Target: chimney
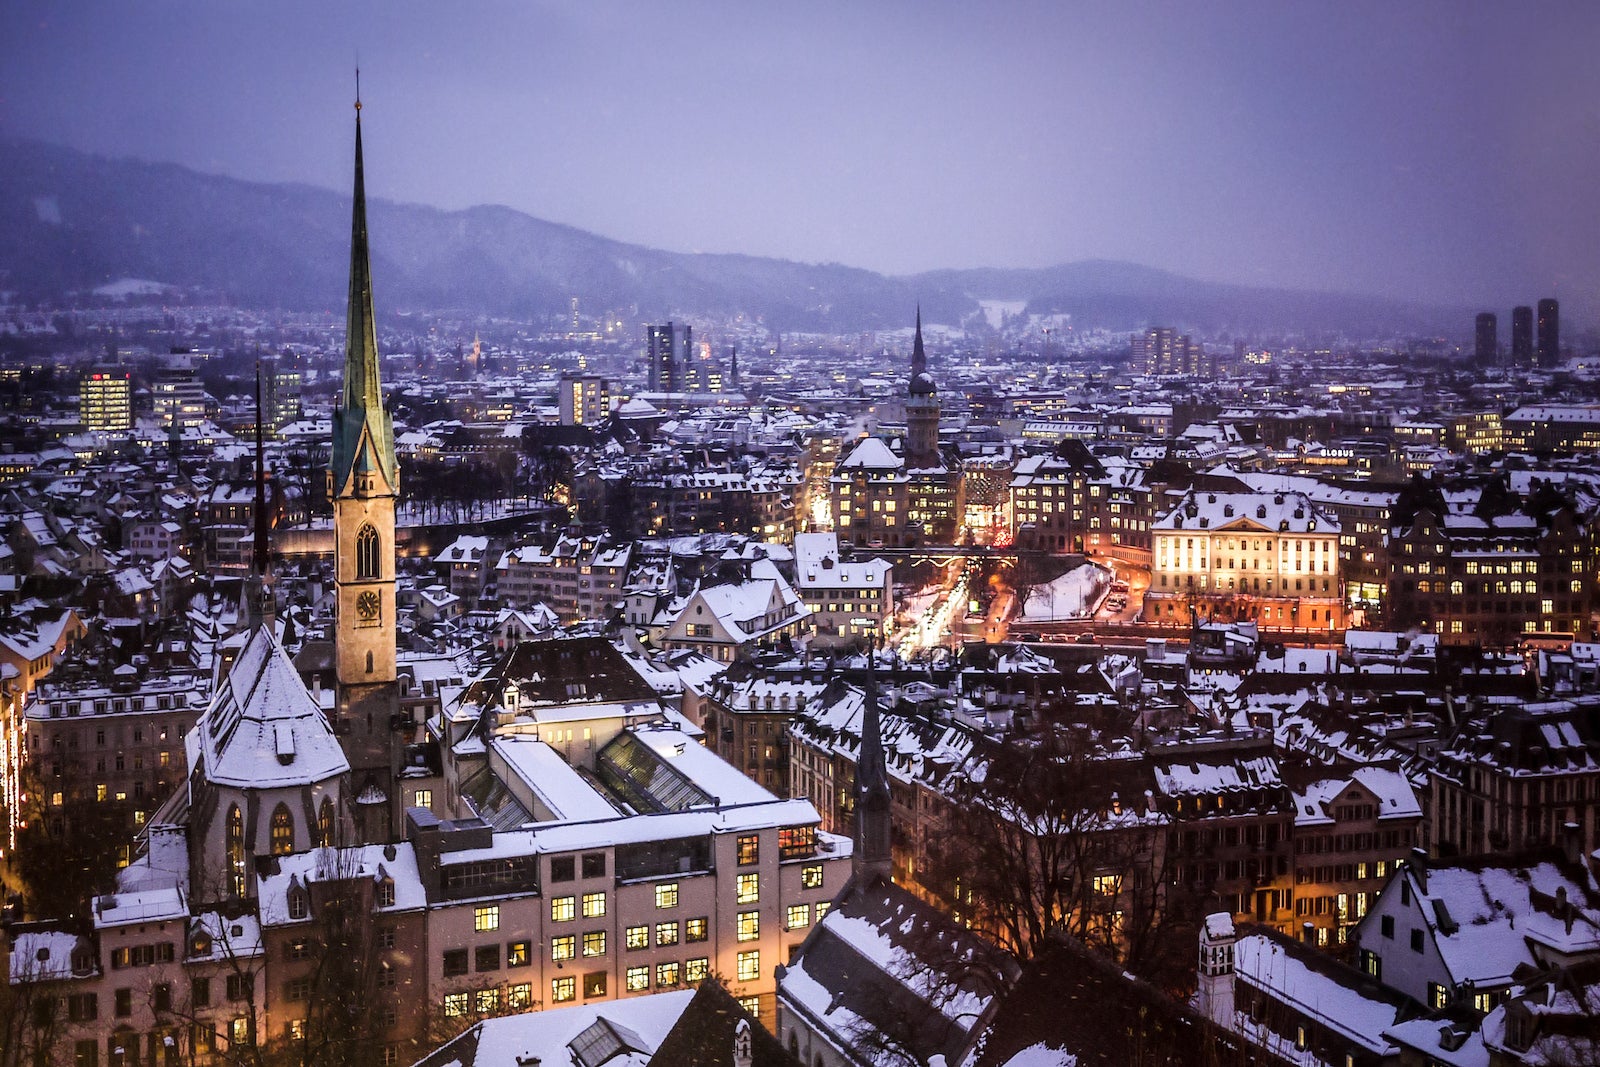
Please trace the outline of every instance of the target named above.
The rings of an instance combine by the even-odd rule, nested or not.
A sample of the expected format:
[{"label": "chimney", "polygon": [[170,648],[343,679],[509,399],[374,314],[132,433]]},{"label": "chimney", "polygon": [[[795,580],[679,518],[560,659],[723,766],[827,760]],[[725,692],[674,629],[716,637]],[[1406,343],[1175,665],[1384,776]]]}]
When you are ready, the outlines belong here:
[{"label": "chimney", "polygon": [[1428,891],[1428,870],[1427,865],[1428,857],[1425,849],[1418,847],[1412,850],[1409,862],[1409,867],[1415,878],[1420,892],[1425,895]]},{"label": "chimney", "polygon": [[1575,866],[1583,866],[1581,825],[1576,822],[1568,821],[1563,823],[1562,830],[1562,844],[1567,862]]}]

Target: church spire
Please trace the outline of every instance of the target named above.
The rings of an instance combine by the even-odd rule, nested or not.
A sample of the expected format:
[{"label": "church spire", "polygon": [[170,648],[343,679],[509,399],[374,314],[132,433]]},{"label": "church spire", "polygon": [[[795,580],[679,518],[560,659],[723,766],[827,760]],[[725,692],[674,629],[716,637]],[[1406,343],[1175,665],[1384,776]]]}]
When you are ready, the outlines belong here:
[{"label": "church spire", "polygon": [[881,719],[875,662],[877,645],[870,639],[867,648],[867,678],[863,693],[861,743],[856,772],[856,818],[854,852],[854,866],[857,877],[866,882],[877,880],[889,881],[892,877],[891,828],[891,794],[881,734]]},{"label": "church spire", "polygon": [[274,621],[275,607],[270,585],[270,522],[264,453],[264,421],[266,417],[262,397],[262,369],[259,358],[256,363],[255,396],[255,460],[253,509],[254,533],[251,574],[246,584],[246,624],[252,629],[264,626],[270,629]]},{"label": "church spire", "polygon": [[333,494],[345,491],[352,472],[359,469],[381,475],[390,493],[397,489],[391,422],[383,408],[368,245],[358,73],[357,90],[351,252],[347,313],[347,337],[340,411],[336,415],[332,460]]},{"label": "church spire", "polygon": [[920,303],[918,303],[916,311],[916,323],[911,368],[912,379],[927,372],[927,364],[922,333],[922,328],[920,312]]}]

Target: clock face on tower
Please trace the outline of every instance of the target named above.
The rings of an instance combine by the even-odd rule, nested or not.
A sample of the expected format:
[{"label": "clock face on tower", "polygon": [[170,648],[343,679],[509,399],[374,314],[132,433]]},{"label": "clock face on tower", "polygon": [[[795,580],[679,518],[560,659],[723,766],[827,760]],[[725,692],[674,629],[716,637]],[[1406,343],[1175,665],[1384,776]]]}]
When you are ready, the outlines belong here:
[{"label": "clock face on tower", "polygon": [[381,599],[378,593],[370,589],[359,594],[355,602],[356,613],[363,622],[372,622],[377,620],[381,609]]}]

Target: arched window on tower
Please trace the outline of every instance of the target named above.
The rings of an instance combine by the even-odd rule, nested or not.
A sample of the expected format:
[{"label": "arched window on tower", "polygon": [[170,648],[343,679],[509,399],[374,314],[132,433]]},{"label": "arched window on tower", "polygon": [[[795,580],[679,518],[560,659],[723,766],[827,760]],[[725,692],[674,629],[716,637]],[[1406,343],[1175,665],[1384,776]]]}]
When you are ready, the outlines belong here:
[{"label": "arched window on tower", "polygon": [[335,822],[334,807],[330,798],[324,797],[319,808],[318,827],[319,843],[326,848],[334,845],[334,828]]},{"label": "arched window on tower", "polygon": [[293,852],[294,838],[293,819],[287,807],[280,803],[273,812],[270,828],[270,846],[272,855],[286,855]]},{"label": "arched window on tower", "polygon": [[232,805],[229,810],[226,823],[226,873],[229,891],[233,896],[242,898],[245,894],[245,876],[244,831],[242,813],[237,805]]},{"label": "arched window on tower", "polygon": [[356,556],[356,579],[361,580],[376,579],[380,577],[380,541],[377,530],[368,522],[363,525],[357,533],[355,546]]}]

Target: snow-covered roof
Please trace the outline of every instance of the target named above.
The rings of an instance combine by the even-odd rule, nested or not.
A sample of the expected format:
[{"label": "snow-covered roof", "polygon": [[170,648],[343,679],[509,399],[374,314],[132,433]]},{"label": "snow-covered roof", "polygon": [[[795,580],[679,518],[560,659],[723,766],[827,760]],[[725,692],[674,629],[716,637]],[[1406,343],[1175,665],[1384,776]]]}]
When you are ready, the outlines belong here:
[{"label": "snow-covered roof", "polygon": [[322,782],[349,771],[349,763],[323,713],[312,698],[271,627],[259,627],[251,635],[216,689],[210,705],[186,739],[191,767],[200,766],[208,781],[244,788],[270,788]]}]

